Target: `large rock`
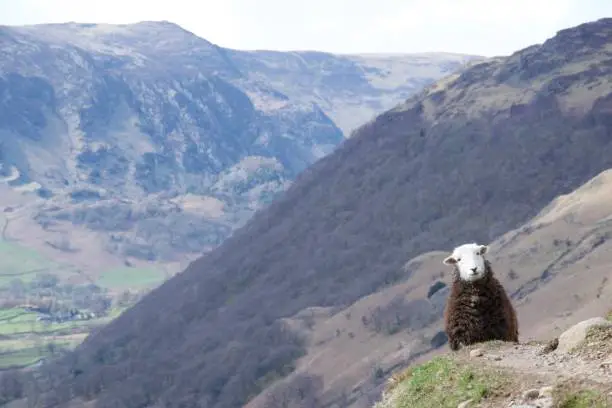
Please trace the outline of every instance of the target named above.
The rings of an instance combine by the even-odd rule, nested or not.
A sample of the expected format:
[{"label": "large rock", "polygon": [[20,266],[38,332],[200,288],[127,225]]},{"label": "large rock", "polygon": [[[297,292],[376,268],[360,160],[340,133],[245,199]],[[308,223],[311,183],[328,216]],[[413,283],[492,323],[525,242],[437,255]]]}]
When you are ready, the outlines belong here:
[{"label": "large rock", "polygon": [[586,339],[589,329],[596,327],[612,327],[612,322],[600,317],[593,317],[595,318],[588,319],[578,323],[568,329],[559,336],[559,343],[556,351],[562,353],[571,351],[574,348],[582,343]]}]

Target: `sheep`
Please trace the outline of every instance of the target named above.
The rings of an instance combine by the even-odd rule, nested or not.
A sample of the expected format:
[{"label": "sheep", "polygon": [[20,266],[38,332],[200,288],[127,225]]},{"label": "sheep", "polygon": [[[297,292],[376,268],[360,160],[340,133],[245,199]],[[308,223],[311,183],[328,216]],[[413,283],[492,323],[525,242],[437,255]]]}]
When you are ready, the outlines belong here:
[{"label": "sheep", "polygon": [[456,247],[451,254],[443,260],[443,264],[453,266],[453,280],[450,292],[444,312],[445,332],[447,336],[450,349],[456,351],[460,347],[491,340],[499,340],[518,343],[518,323],[515,310],[505,290],[493,273],[491,263],[483,257],[488,250],[488,246],[471,243]]}]

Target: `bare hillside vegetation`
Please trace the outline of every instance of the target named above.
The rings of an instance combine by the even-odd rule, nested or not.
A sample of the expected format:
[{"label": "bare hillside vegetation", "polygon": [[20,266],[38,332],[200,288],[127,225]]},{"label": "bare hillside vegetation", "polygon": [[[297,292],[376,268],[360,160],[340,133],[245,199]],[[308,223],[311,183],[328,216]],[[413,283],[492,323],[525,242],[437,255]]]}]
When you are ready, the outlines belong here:
[{"label": "bare hillside vegetation", "polygon": [[[324,309],[306,309],[290,319],[290,328],[309,331],[308,353],[299,360],[296,371],[281,385],[266,391],[250,402],[249,408],[261,408],[292,384],[294,378],[325,378],[318,390],[321,400],[329,406],[371,407],[378,399],[388,377],[409,365],[429,361],[432,357],[448,352],[443,331],[442,313],[451,280],[451,270],[441,263],[448,251],[433,251],[421,255],[406,263],[401,270],[410,278],[358,300],[347,308],[335,313]],[[487,257],[492,263],[494,272],[511,295],[518,314],[520,342],[526,344],[535,341],[539,344],[552,340],[570,326],[589,317],[603,314],[612,307],[612,209],[609,204],[612,197],[612,170],[606,170],[570,194],[558,197],[527,223],[501,236],[491,243]]]}]

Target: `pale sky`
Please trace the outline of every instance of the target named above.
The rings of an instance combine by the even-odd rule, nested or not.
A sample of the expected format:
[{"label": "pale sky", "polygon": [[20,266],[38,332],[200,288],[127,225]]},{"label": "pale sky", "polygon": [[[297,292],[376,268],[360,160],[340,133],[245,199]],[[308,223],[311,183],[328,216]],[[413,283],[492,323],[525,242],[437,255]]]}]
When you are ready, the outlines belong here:
[{"label": "pale sky", "polygon": [[220,46],[246,50],[258,49],[279,50],[316,50],[343,53],[395,53],[437,51],[469,53],[487,56],[506,55],[533,44],[542,42],[561,29],[604,17],[612,17],[612,0],[169,0],[0,0],[0,24],[9,25],[70,22],[95,23],[131,23],[146,20],[165,20],[173,22]]}]

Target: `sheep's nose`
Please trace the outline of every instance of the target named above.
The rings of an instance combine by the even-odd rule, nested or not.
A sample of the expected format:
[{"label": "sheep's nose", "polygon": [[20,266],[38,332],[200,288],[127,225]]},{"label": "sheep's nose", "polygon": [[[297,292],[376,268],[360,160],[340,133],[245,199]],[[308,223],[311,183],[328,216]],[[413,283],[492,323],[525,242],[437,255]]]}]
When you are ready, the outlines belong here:
[{"label": "sheep's nose", "polygon": [[477,269],[478,268],[475,267],[471,268],[472,273],[474,273],[475,274],[477,270]]}]

